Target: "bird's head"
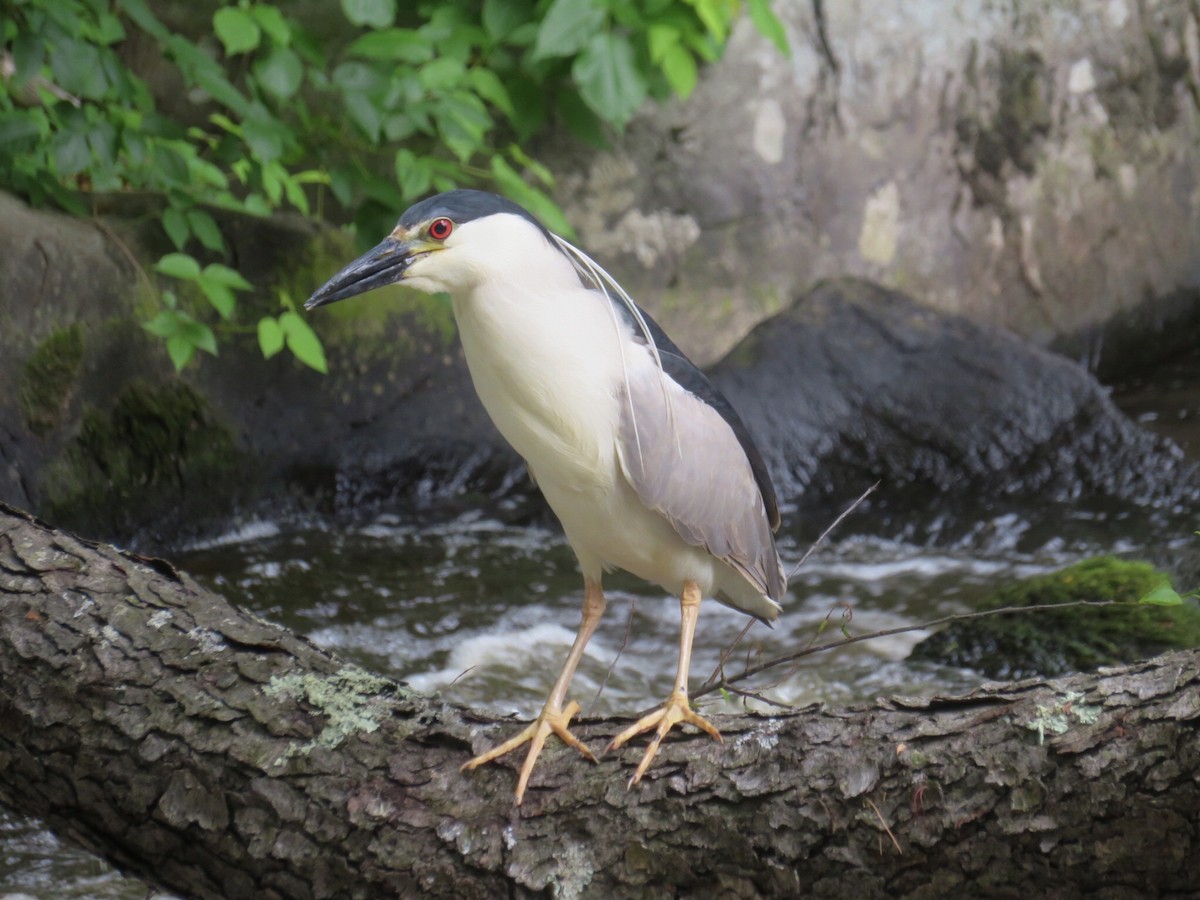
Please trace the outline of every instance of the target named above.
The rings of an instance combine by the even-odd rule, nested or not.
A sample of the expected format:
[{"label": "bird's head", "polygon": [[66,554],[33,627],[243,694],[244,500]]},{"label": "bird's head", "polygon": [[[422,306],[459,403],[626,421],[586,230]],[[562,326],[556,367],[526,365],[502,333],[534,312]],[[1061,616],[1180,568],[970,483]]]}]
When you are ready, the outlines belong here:
[{"label": "bird's head", "polygon": [[453,295],[468,292],[483,282],[509,276],[521,277],[521,269],[539,265],[565,272],[570,270],[570,262],[555,245],[549,233],[530,213],[515,203],[497,195],[481,191],[464,189],[440,194],[412,205],[400,218],[395,228],[380,244],[338,272],[304,304],[308,310],[398,282],[429,293],[447,292]]}]

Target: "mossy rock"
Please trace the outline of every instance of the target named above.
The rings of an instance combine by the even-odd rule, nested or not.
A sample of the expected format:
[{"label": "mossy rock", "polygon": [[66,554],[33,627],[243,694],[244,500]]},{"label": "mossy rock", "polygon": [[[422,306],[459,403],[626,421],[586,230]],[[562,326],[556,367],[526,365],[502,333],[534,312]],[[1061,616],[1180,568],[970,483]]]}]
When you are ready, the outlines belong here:
[{"label": "mossy rock", "polygon": [[76,323],[51,333],[30,355],[22,370],[18,395],[18,403],[24,423],[31,433],[40,437],[45,435],[61,423],[77,386],[84,359],[83,329]]},{"label": "mossy rock", "polygon": [[40,484],[45,515],[54,522],[96,537],[135,535],[149,526],[185,533],[228,515],[253,482],[254,463],[237,447],[230,429],[216,416],[204,399],[181,381],[159,385],[132,382],[120,392],[107,412],[92,408],[84,413],[78,434],[69,442],[61,456],[45,468]]},{"label": "mossy rock", "polygon": [[1148,563],[1127,561],[1107,556],[1087,560],[1054,573],[1036,576],[997,591],[980,607],[984,609],[1070,603],[1076,601],[1116,601],[1112,607],[1081,607],[1012,614],[954,623],[916,645],[909,659],[974,669],[996,679],[1014,679],[1090,670],[1103,665],[1127,663],[1173,649],[1200,646],[1200,605],[1189,599],[1179,606],[1160,606],[1138,602],[1169,578]]}]

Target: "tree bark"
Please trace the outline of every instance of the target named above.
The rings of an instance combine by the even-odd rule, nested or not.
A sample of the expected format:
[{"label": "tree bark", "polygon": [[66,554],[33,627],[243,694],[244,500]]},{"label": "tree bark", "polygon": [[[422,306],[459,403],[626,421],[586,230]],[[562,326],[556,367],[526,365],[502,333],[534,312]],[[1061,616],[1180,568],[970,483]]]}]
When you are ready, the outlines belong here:
[{"label": "tree bark", "polygon": [[[544,752],[523,807],[511,805],[517,758],[462,775],[458,766],[515,726],[449,705],[348,665],[297,636],[240,610],[164,563],[78,540],[6,507],[0,511],[0,800],[150,881],[187,897],[599,896],[1086,897],[1195,896],[1200,876],[1200,653],[1179,653],[1096,674],[982,687],[968,696],[920,701],[885,699],[849,710],[815,707],[784,715],[715,717],[725,740],[674,734],[637,790],[625,790],[640,746],[592,765],[558,744]],[[583,722],[578,735],[597,749],[624,723],[600,720]]]}]

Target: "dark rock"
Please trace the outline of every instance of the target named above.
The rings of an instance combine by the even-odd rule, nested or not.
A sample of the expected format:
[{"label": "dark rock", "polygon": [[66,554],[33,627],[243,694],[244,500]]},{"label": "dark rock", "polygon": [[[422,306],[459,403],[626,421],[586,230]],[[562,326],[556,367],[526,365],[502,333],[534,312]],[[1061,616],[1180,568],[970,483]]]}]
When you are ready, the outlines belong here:
[{"label": "dark rock", "polygon": [[1175,445],[1140,429],[1116,408],[1101,385],[1079,365],[998,329],[921,307],[904,295],[860,280],[844,279],[822,282],[789,310],[759,326],[709,373],[757,435],[783,496],[846,502],[878,479],[884,492],[908,486],[968,503],[981,498],[1021,498],[1028,502],[1117,501],[1137,505],[1168,505],[1200,496],[1200,473]]}]

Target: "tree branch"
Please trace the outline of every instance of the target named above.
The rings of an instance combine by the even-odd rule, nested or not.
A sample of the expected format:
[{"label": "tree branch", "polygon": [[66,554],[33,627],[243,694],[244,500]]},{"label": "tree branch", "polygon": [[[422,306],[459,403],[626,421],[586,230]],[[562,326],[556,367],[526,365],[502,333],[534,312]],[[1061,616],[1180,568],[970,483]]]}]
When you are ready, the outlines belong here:
[{"label": "tree branch", "polygon": [[[717,716],[725,741],[681,734],[668,741],[639,789],[624,789],[641,747],[589,766],[574,751],[553,747],[544,754],[523,807],[512,807],[515,759],[463,776],[458,765],[515,725],[441,703],[347,665],[286,630],[248,615],[164,563],[84,542],[0,507],[0,801],[46,820],[55,830],[157,884],[190,897],[751,896],[871,897],[970,896],[1140,896],[1193,891],[1200,855],[1200,653],[1176,653],[1128,667],[1049,681],[986,686],[964,697],[911,701],[892,698],[851,709],[812,708],[781,716]],[[592,719],[576,732],[595,747],[613,735],[623,723]]]}]

